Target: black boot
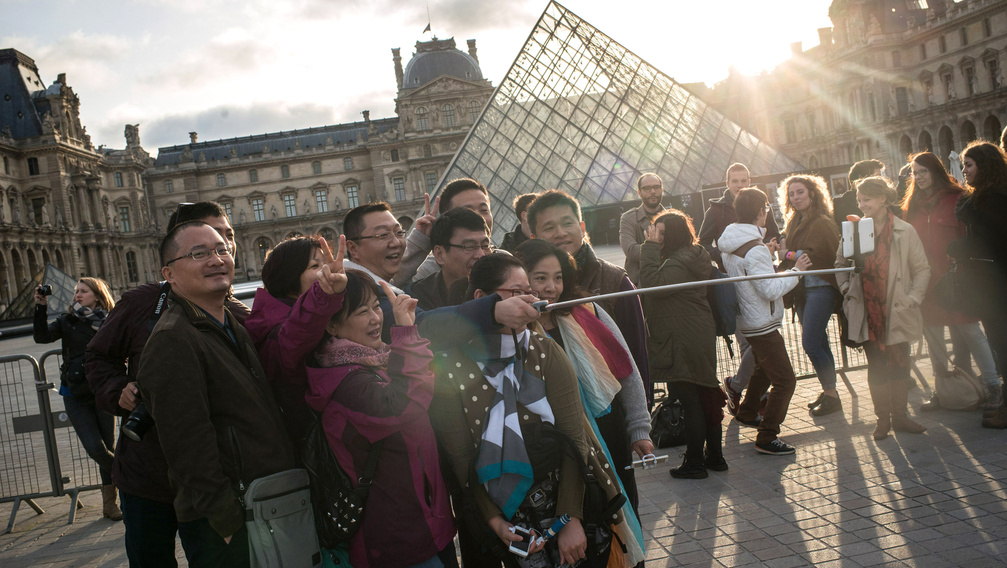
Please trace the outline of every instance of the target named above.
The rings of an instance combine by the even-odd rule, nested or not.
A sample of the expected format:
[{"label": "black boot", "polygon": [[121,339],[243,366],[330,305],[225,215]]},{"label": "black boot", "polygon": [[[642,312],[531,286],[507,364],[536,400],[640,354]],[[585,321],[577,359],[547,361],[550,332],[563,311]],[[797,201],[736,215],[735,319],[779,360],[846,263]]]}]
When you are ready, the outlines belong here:
[{"label": "black boot", "polygon": [[705,458],[704,462],[707,469],[719,472],[728,471],[728,465],[723,456],[722,437],[721,425],[719,421],[714,424],[707,424],[707,432],[705,450]]},{"label": "black boot", "polygon": [[686,455],[680,467],[670,469],[670,476],[681,479],[702,479],[708,477],[708,473],[706,468],[702,459],[691,458]]}]

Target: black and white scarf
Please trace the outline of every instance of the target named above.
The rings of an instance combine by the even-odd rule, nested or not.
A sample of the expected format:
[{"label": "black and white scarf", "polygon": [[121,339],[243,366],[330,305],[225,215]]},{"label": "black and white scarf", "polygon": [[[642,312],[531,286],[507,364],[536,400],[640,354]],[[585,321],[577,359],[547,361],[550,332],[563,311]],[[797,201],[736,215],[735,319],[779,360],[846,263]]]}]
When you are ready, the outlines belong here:
[{"label": "black and white scarf", "polygon": [[528,349],[531,332],[527,329],[516,335],[490,335],[478,346],[474,342],[463,347],[463,351],[478,364],[484,378],[495,390],[495,395],[485,417],[481,444],[476,460],[476,471],[479,482],[483,483],[490,496],[501,509],[506,520],[512,518],[532,485],[534,476],[522,434],[517,408],[518,404],[540,417],[543,422],[555,424],[553,413],[547,400],[544,381],[524,371],[524,359]]},{"label": "black and white scarf", "polygon": [[71,309],[72,313],[79,319],[88,323],[93,330],[97,331],[104,321],[108,314],[106,310],[100,307],[97,307],[93,309],[85,307],[78,302],[74,302]]}]

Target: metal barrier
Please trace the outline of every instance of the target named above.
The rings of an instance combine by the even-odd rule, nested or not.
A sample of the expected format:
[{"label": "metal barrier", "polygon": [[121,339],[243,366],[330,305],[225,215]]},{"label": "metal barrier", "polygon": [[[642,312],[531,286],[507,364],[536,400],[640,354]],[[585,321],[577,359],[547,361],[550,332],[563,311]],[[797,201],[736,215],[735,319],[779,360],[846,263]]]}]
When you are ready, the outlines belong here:
[{"label": "metal barrier", "polygon": [[[41,364],[29,355],[0,356],[0,451],[3,457],[0,467],[0,502],[14,502],[5,534],[13,530],[21,503],[26,503],[39,515],[45,511],[33,500],[42,497],[59,497],[67,494],[71,497],[68,524],[74,522],[76,510],[82,506],[78,499],[80,492],[101,487],[98,466],[87,455],[71,426],[57,388],[61,355],[60,349],[43,353]],[[68,468],[70,475],[64,475],[64,468]],[[29,388],[34,390],[34,397],[29,394]]]}]

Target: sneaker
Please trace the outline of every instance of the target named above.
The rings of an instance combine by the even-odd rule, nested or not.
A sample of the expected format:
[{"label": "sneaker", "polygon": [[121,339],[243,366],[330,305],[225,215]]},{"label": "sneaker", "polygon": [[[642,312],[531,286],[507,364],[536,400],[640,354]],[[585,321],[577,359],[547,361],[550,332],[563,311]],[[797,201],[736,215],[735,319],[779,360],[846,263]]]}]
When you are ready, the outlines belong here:
[{"label": "sneaker", "polygon": [[1002,387],[998,384],[986,385],[986,402],[983,408],[985,410],[995,410],[1003,404]]},{"label": "sneaker", "polygon": [[742,393],[733,389],[731,385],[731,379],[734,377],[728,376],[724,382],[724,390],[727,397],[727,407],[728,411],[732,416],[736,416],[741,403]]},{"label": "sneaker", "polygon": [[826,396],[824,392],[819,394],[817,398],[811,402],[808,403],[807,408],[812,409],[819,405],[822,401],[824,396]]},{"label": "sneaker", "polygon": [[770,442],[763,444],[759,444],[757,443],[755,448],[757,452],[769,455],[788,455],[796,453],[796,448],[777,438]]},{"label": "sneaker", "polygon": [[670,475],[675,478],[682,479],[703,479],[708,477],[707,469],[702,460],[691,460],[683,455],[684,459],[681,467],[674,467],[669,470]]},{"label": "sneaker", "polygon": [[761,424],[764,418],[760,415],[756,415],[755,419],[749,420],[745,420],[735,417],[735,421],[743,425],[754,428],[758,428]]},{"label": "sneaker", "polygon": [[810,414],[817,417],[827,415],[837,411],[841,411],[843,407],[840,399],[837,397],[823,395],[820,399],[820,403],[815,407],[811,409]]}]

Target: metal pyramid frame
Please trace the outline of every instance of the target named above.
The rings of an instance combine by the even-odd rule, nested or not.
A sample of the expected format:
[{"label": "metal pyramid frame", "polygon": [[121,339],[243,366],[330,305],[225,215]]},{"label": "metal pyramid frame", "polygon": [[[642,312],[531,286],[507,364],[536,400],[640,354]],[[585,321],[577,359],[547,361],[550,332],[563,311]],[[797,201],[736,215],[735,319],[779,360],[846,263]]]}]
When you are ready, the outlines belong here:
[{"label": "metal pyramid frame", "polygon": [[519,194],[557,188],[574,195],[585,208],[639,199],[634,186],[641,173],[656,172],[662,177],[667,195],[682,195],[700,191],[703,185],[723,181],[727,167],[735,161],[747,164],[754,175],[802,170],[802,166],[741,128],[660,71],[558,3],[550,1],[516,59],[443,174],[437,191],[452,180],[468,176],[483,183],[489,191],[495,220],[493,240],[497,243],[516,222],[511,203]]}]

